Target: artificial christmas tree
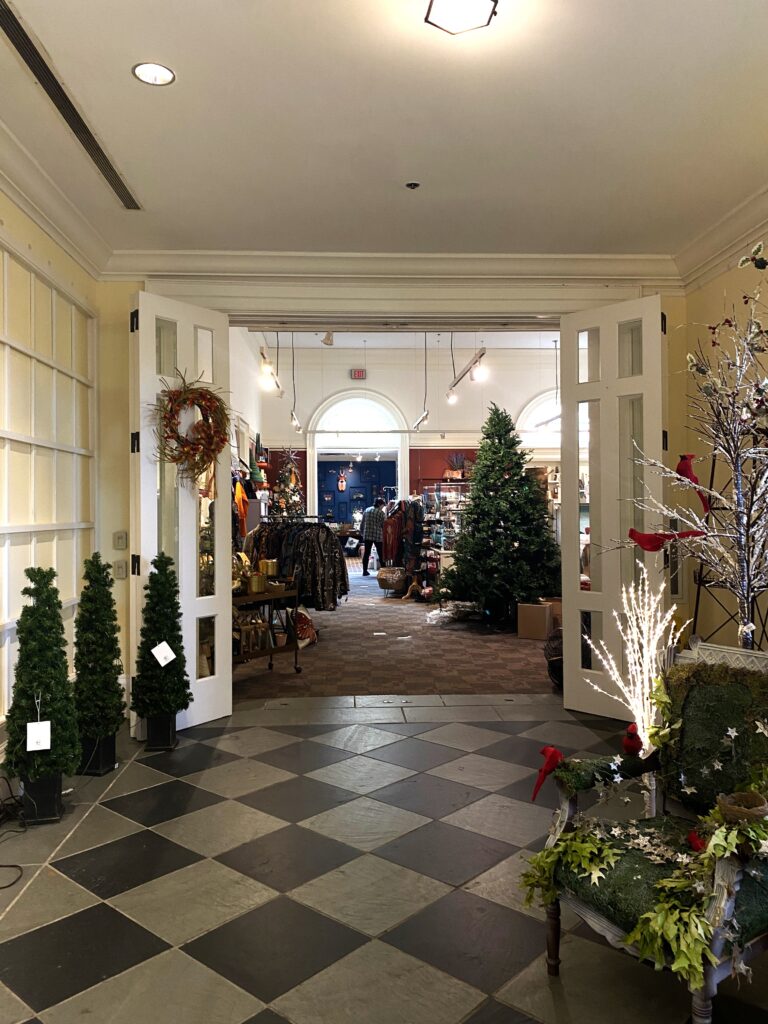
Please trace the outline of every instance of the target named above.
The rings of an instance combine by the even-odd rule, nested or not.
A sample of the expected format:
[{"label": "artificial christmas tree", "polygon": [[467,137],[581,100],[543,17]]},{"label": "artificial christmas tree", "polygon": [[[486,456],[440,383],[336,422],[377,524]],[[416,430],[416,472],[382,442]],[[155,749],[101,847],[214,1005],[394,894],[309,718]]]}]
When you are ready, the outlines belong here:
[{"label": "artificial christmas tree", "polygon": [[305,509],[301,486],[301,479],[298,467],[296,453],[289,450],[283,450],[283,462],[274,486],[270,502],[270,518],[302,518],[305,514]]},{"label": "artificial christmas tree", "polygon": [[[7,720],[7,741],[4,766],[8,773],[21,779],[23,786],[24,817],[28,825],[58,820],[62,815],[61,775],[74,773],[80,758],[80,747],[73,692],[68,680],[66,645],[59,593],[53,582],[56,576],[54,569],[28,568],[24,572],[31,584],[21,591],[30,601],[22,610],[17,623],[18,652],[12,703]],[[27,750],[27,724],[50,721],[50,745],[49,749]]]},{"label": "artificial christmas tree", "polygon": [[[147,750],[167,750],[176,747],[176,714],[188,707],[193,698],[189,688],[183,644],[177,575],[173,567],[173,560],[161,551],[152,562],[153,569],[144,588],[146,597],[142,615],[142,624],[136,662],[136,675],[133,682],[131,709],[147,722]],[[164,642],[167,643],[175,657],[163,666],[152,651]]]},{"label": "artificial christmas tree", "polygon": [[522,448],[511,417],[506,411],[492,404],[485,424],[474,470],[472,488],[463,517],[462,531],[456,542],[454,567],[442,575],[441,584],[456,599],[473,601],[480,605],[490,622],[514,622],[517,602],[528,603],[560,592],[560,555],[550,528],[546,503],[539,484],[525,472],[528,455]]},{"label": "artificial christmas tree", "polygon": [[82,747],[82,757],[78,774],[103,775],[114,769],[116,761],[115,736],[123,721],[125,706],[122,687],[119,680],[121,669],[117,616],[112,590],[114,584],[110,564],[103,562],[97,551],[84,564],[85,585],[81,593],[75,624],[75,702]]}]

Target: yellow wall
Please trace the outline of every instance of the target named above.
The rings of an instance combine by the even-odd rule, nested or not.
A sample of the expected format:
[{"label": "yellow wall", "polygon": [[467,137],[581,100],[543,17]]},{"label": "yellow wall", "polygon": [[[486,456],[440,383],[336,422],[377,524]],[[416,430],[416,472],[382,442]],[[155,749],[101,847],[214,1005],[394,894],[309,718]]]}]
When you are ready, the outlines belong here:
[{"label": "yellow wall", "polygon": [[[118,530],[129,530],[129,490],[128,329],[131,295],[142,287],[138,282],[116,283],[99,282],[88,273],[5,195],[0,192],[0,246],[4,242],[14,248],[39,272],[79,304],[91,310],[97,318],[97,361],[96,392],[98,405],[97,462],[96,542],[106,560],[129,557],[129,552],[116,552],[112,546],[112,534]],[[116,581],[115,594],[123,639],[127,636],[129,585],[127,581]]]}]

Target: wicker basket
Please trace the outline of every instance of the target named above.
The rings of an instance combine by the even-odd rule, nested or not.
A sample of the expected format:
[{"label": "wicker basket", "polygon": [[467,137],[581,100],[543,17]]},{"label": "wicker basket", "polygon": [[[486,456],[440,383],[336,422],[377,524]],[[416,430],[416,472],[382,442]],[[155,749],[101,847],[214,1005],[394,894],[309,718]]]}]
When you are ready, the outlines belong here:
[{"label": "wicker basket", "polygon": [[406,584],[406,576],[405,569],[401,567],[384,567],[379,570],[377,574],[377,581],[380,588],[384,590],[400,593],[404,591]]},{"label": "wicker basket", "polygon": [[270,594],[275,595],[283,594],[286,590],[286,584],[272,580],[267,580],[267,590]]},{"label": "wicker basket", "polygon": [[768,802],[762,795],[752,792],[744,792],[726,795],[722,794],[718,797],[717,805],[722,814],[725,821],[730,823],[756,821],[768,818]]}]

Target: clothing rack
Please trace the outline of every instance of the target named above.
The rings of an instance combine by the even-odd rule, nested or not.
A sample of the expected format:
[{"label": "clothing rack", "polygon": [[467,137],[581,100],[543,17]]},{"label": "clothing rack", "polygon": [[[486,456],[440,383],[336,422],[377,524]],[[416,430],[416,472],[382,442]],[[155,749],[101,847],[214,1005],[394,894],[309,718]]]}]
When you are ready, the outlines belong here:
[{"label": "clothing rack", "polygon": [[342,597],[349,593],[349,578],[342,548],[335,533],[326,524],[298,519],[263,522],[245,537],[244,551],[254,566],[262,559],[277,559],[279,567],[279,577],[284,578],[298,577],[301,581],[302,602],[318,611],[334,609]]}]

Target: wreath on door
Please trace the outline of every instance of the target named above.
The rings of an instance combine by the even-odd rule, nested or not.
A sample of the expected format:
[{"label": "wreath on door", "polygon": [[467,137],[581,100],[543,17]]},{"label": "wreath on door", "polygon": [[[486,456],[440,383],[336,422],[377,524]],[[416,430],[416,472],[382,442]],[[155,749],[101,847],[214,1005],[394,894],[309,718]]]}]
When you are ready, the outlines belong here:
[{"label": "wreath on door", "polygon": [[[183,375],[179,374],[180,384],[172,386],[166,381],[154,408],[156,416],[155,434],[159,459],[176,465],[182,478],[187,481],[195,482],[210,469],[230,440],[230,415],[229,408],[218,392],[200,384],[199,380],[187,382]],[[181,431],[181,418],[183,411],[194,410],[196,419],[185,433]]]}]

